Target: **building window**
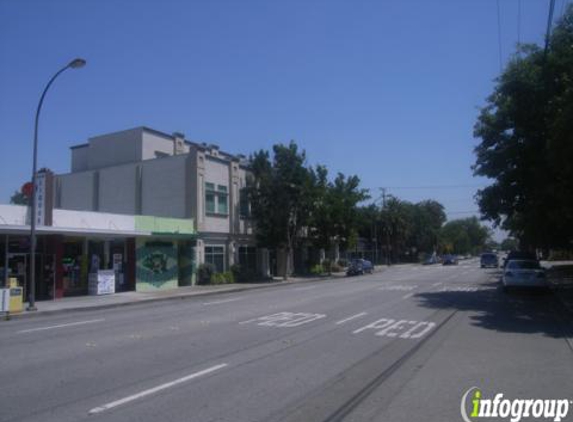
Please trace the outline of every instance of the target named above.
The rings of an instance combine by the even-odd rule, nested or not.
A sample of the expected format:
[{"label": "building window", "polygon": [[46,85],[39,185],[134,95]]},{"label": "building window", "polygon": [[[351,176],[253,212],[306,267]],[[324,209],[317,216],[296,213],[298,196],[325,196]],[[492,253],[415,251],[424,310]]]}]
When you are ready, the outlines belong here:
[{"label": "building window", "polygon": [[205,194],[206,212],[209,213],[216,213],[215,193],[214,184],[210,183],[205,183]]},{"label": "building window", "polygon": [[205,194],[206,212],[207,214],[228,215],[228,190],[226,186],[222,185],[217,185],[215,189],[215,184],[206,182],[205,185]]},{"label": "building window", "polygon": [[239,195],[240,197],[240,217],[243,218],[250,218],[250,207],[247,188],[241,188]]},{"label": "building window", "polygon": [[225,272],[225,250],[224,246],[205,246],[205,263],[212,264],[216,272]]},{"label": "building window", "polygon": [[256,272],[257,267],[256,266],[256,247],[248,246],[240,246],[239,249],[239,264],[242,269],[246,269],[251,271]]}]

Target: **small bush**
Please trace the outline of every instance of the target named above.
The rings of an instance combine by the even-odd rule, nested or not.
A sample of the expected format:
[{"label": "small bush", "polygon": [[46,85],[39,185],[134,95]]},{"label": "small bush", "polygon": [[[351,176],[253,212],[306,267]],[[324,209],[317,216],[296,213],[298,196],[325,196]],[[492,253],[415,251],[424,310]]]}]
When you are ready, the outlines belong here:
[{"label": "small bush", "polygon": [[212,275],[214,274],[215,270],[215,269],[213,265],[209,263],[204,263],[200,265],[199,266],[197,272],[197,280],[198,284],[203,285],[210,284],[211,282]]},{"label": "small bush", "polygon": [[343,268],[348,266],[348,261],[349,260],[342,258],[338,260],[338,265]]},{"label": "small bush", "polygon": [[214,273],[211,275],[210,284],[214,285],[225,284],[229,284],[234,283],[234,277],[232,272],[231,271],[227,271],[227,272],[218,273]]},{"label": "small bush", "polygon": [[338,264],[334,263],[336,264],[332,264],[331,269],[332,272],[339,272],[343,271],[344,268]]},{"label": "small bush", "polygon": [[324,273],[325,272],[323,266],[319,264],[312,266],[310,270],[310,273],[314,275],[319,275]]}]

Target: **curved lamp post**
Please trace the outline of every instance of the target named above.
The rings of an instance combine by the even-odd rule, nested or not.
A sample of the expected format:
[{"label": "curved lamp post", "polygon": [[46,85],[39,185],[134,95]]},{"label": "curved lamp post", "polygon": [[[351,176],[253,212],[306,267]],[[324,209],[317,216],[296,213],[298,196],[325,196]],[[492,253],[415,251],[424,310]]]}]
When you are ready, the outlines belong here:
[{"label": "curved lamp post", "polygon": [[30,255],[31,259],[30,272],[30,284],[28,311],[34,311],[37,309],[35,305],[35,262],[36,240],[36,188],[37,156],[38,130],[39,117],[45,96],[50,87],[57,77],[66,70],[70,68],[74,69],[83,67],[86,63],[85,59],[77,58],[59,70],[49,81],[42,94],[36,111],[34,135],[33,154],[32,189],[31,201],[30,242]]}]

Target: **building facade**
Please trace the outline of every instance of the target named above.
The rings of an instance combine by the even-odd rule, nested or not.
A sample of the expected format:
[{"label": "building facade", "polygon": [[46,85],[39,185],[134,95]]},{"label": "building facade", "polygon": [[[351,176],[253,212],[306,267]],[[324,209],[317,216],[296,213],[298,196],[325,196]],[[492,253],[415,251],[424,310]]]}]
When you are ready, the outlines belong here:
[{"label": "building facade", "polygon": [[268,251],[255,248],[255,241],[245,189],[249,172],[248,163],[244,156],[227,154],[216,145],[187,141],[182,133],[167,134],[144,126],[91,138],[87,143],[71,147],[71,173],[55,176],[53,193],[54,207],[58,209],[103,212],[131,215],[142,215],[193,220],[198,237],[194,246],[196,264],[210,263],[220,272],[229,271],[234,264],[240,264],[242,268],[264,275],[269,275]]}]

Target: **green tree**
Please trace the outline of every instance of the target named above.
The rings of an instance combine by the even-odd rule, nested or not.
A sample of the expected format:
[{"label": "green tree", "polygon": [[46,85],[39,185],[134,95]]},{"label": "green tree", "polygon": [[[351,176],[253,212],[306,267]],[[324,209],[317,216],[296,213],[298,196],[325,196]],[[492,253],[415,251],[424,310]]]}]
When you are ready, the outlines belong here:
[{"label": "green tree", "polygon": [[285,279],[291,272],[292,253],[297,240],[300,236],[302,228],[307,226],[313,205],[313,182],[310,171],[305,167],[306,156],[304,151],[300,152],[295,142],[291,141],[289,145],[278,144],[273,146],[273,153],[272,160],[268,151],[260,151],[254,154],[252,161],[253,180],[249,184],[248,193],[251,204],[252,216],[255,222],[258,241],[261,246],[278,249],[284,249],[286,253],[286,270],[284,274]]},{"label": "green tree", "polygon": [[15,191],[13,195],[10,198],[10,203],[16,205],[23,205],[28,206],[30,203],[30,198],[21,192],[17,191]]},{"label": "green tree", "polygon": [[475,150],[476,162],[473,168],[475,174],[493,179],[493,184],[477,192],[477,199],[482,215],[507,230],[519,240],[520,245],[527,247],[569,246],[573,235],[573,147],[573,59],[573,5],[569,5],[563,17],[557,24],[550,39],[547,53],[535,45],[522,46],[497,80],[497,85],[480,114],[474,129],[474,135],[482,140]]},{"label": "green tree", "polygon": [[477,254],[486,246],[491,237],[490,230],[486,227],[481,225],[477,217],[469,217],[469,218],[453,220],[446,223],[440,231],[439,239],[441,252],[447,253],[466,254],[470,253]]}]

